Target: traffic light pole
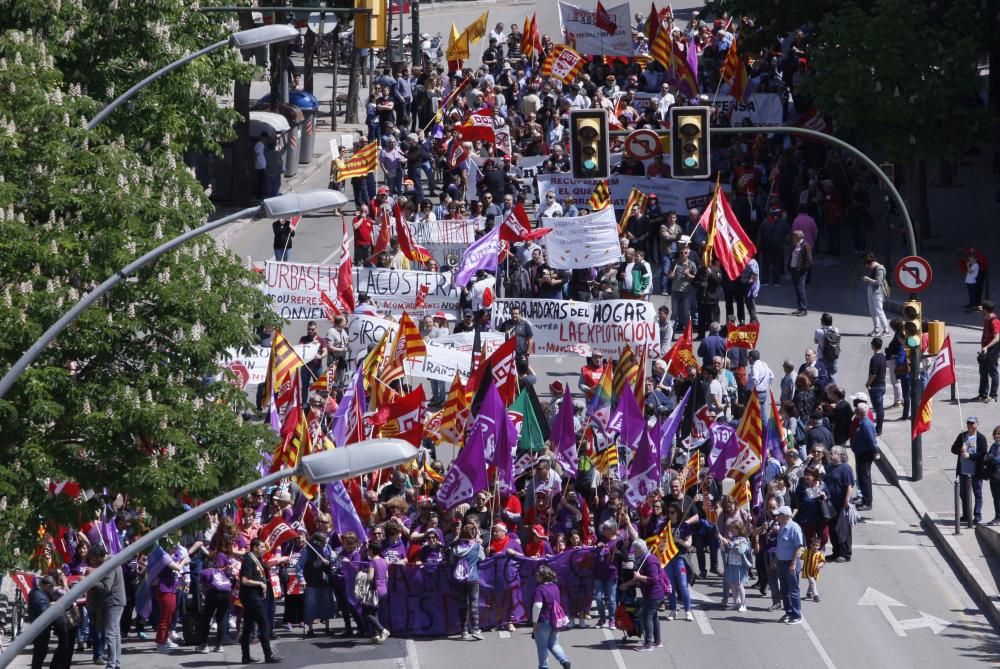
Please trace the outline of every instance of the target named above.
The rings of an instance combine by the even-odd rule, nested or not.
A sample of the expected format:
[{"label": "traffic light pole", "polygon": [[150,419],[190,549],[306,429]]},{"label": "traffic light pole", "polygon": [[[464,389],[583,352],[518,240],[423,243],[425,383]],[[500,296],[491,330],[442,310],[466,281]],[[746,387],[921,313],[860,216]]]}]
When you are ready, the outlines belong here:
[{"label": "traffic light pole", "polygon": [[[782,126],[769,126],[764,129],[757,127],[711,127],[709,131],[711,136],[730,135],[756,135],[764,131],[768,133],[789,135],[807,138],[834,146],[848,152],[857,158],[877,177],[892,199],[903,221],[909,255],[918,255],[913,225],[904,201],[892,181],[880,167],[859,149],[844,141],[828,134],[806,128]],[[920,383],[921,350],[919,344],[913,348],[911,370],[911,427],[916,420],[922,391]],[[911,480],[920,481],[923,475],[922,450],[922,440],[919,435],[911,440]],[[610,136],[628,136],[630,131],[610,131]],[[658,135],[670,135],[670,130],[655,130]],[[911,294],[910,299],[916,300],[916,295]]]}]

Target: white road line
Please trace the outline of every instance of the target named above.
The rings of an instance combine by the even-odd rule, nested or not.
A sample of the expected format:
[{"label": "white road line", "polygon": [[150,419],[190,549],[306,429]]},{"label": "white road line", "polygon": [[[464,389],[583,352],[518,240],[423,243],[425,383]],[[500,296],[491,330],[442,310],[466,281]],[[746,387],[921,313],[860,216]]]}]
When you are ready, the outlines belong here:
[{"label": "white road line", "polygon": [[614,635],[611,630],[604,628],[602,630],[604,636],[611,648],[612,656],[618,669],[627,669],[625,662],[615,640]]},{"label": "white road line", "polygon": [[870,525],[887,526],[895,525],[895,521],[886,520],[862,519],[862,524]]},{"label": "white road line", "polygon": [[836,669],[836,665],[835,665],[806,619],[803,616],[801,625],[806,632],[811,643],[819,655],[824,665],[828,669]]},{"label": "white road line", "polygon": [[877,545],[857,544],[853,544],[853,549],[872,550],[891,550],[914,551],[920,550],[922,546],[912,545]]},{"label": "white road line", "polygon": [[414,639],[406,639],[405,645],[406,651],[406,669],[420,669],[420,664],[416,645]]},{"label": "white road line", "polygon": [[693,616],[700,630],[703,635],[714,635],[714,631],[705,612],[700,610],[693,610]]}]

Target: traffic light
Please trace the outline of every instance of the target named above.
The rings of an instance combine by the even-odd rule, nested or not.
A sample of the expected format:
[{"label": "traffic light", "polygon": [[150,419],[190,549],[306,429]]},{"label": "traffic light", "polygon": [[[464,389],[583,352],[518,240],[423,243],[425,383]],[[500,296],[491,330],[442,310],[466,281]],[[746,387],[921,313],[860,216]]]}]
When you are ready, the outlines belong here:
[{"label": "traffic light", "polygon": [[711,109],[707,107],[675,107],[670,108],[671,153],[672,159],[672,177],[676,179],[706,179],[711,175],[709,134]]},{"label": "traffic light", "polygon": [[358,13],[355,18],[355,48],[359,49],[368,48],[385,48],[387,44],[386,32],[388,12],[387,0],[355,0],[354,7],[360,10],[369,10],[364,14]]},{"label": "traffic light", "polygon": [[907,346],[914,348],[921,345],[922,326],[921,315],[921,303],[918,301],[906,301],[903,306],[903,315],[904,319],[903,332]]},{"label": "traffic light", "polygon": [[577,179],[607,179],[610,174],[608,121],[606,112],[602,109],[595,110],[578,110],[570,113],[570,155],[573,177]]}]

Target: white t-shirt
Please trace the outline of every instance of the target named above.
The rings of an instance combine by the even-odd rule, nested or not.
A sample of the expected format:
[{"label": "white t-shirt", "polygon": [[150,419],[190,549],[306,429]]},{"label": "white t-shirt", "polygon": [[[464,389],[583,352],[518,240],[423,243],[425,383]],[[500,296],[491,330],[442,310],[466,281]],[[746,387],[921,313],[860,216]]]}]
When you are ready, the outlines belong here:
[{"label": "white t-shirt", "polygon": [[267,165],[265,152],[266,150],[265,144],[262,140],[258,140],[254,145],[255,169],[260,170],[266,169]]}]

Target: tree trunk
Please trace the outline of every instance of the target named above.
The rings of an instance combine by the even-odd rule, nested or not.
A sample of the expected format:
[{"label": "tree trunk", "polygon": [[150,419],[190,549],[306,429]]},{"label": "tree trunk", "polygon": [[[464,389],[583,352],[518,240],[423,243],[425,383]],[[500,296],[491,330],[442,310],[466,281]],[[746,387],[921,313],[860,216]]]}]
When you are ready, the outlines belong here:
[{"label": "tree trunk", "polygon": [[[234,109],[240,116],[240,120],[236,125],[236,137],[232,150],[230,199],[232,204],[241,206],[251,201],[255,176],[251,165],[251,147],[249,135],[250,84],[234,83]],[[240,30],[253,28],[252,16],[249,11],[237,13]],[[253,51],[248,51],[243,54],[245,59],[253,59]]]},{"label": "tree trunk", "polygon": [[316,48],[316,35],[311,29],[306,32],[304,43],[304,67],[303,86],[305,91],[313,94],[314,83],[313,79],[314,75],[314,63]]},{"label": "tree trunk", "polygon": [[354,48],[352,51],[347,98],[346,102],[345,123],[358,123],[358,113],[360,89],[360,85],[361,49]]}]

